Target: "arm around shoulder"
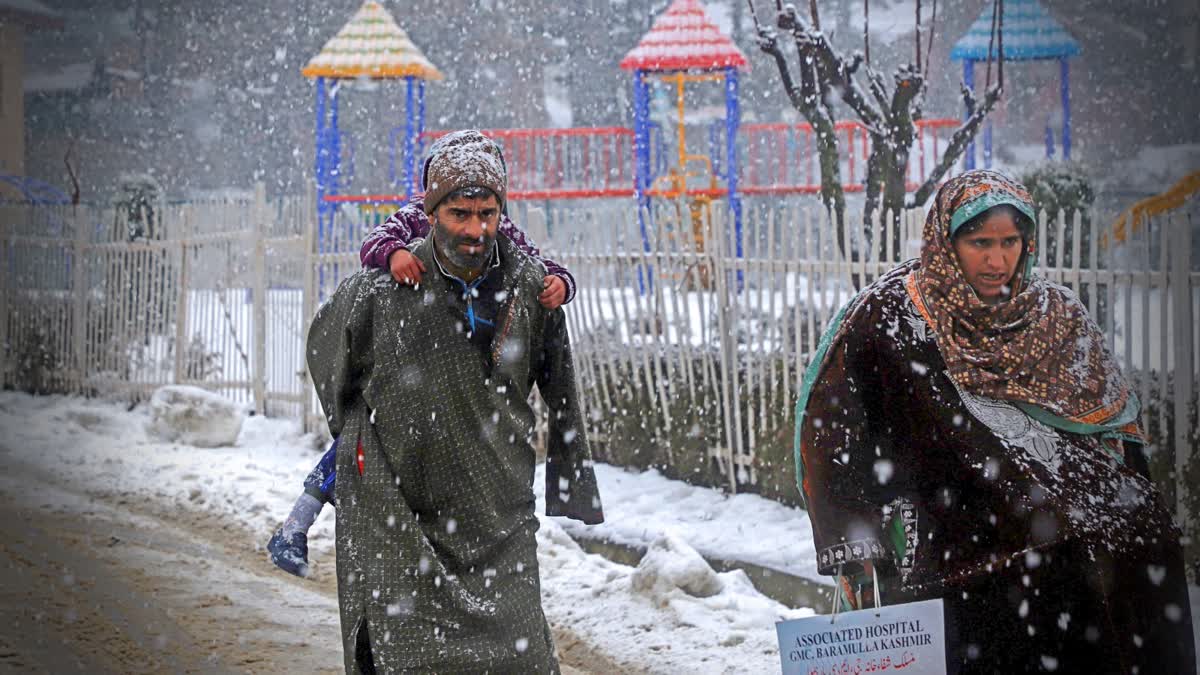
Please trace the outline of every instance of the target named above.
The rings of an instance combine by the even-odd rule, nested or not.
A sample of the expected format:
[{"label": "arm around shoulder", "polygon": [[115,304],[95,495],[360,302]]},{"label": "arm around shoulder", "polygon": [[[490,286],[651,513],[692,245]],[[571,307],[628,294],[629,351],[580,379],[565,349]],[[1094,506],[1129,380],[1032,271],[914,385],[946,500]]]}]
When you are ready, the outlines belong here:
[{"label": "arm around shoulder", "polygon": [[374,227],[364,240],[360,249],[360,260],[363,267],[388,269],[390,255],[400,249],[410,249],[421,242],[429,230],[429,224],[422,208],[418,207],[419,202],[412,202],[403,207],[380,224]]}]

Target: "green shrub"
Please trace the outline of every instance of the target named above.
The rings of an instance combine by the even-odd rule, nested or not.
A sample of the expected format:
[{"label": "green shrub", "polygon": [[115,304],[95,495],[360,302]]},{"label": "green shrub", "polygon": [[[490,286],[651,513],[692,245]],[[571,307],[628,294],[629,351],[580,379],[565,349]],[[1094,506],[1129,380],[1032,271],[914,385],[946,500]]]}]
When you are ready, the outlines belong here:
[{"label": "green shrub", "polygon": [[1038,213],[1046,215],[1040,226],[1046,230],[1046,247],[1039,256],[1043,263],[1055,260],[1058,255],[1057,222],[1060,216],[1065,220],[1062,261],[1077,265],[1083,262],[1068,260],[1074,245],[1072,224],[1076,213],[1080,216],[1081,223],[1080,238],[1080,255],[1085,259],[1090,255],[1092,234],[1091,207],[1095,199],[1095,192],[1088,168],[1079,162],[1063,161],[1047,161],[1033,167],[1019,178],[1028,189]]}]

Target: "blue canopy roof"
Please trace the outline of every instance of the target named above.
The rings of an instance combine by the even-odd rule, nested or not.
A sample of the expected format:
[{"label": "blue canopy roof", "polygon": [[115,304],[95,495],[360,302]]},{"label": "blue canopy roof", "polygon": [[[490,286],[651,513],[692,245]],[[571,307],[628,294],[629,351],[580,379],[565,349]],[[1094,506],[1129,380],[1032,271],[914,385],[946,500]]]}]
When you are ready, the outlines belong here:
[{"label": "blue canopy roof", "polygon": [[[1080,53],[1080,46],[1061,25],[1035,0],[1006,0],[1003,4],[1003,36],[1004,58],[1009,61],[1051,59],[1074,56]],[[991,31],[993,9],[989,4],[962,38],[955,43],[950,55],[953,60],[987,60]],[[992,59],[999,57],[998,40],[992,44]]]}]

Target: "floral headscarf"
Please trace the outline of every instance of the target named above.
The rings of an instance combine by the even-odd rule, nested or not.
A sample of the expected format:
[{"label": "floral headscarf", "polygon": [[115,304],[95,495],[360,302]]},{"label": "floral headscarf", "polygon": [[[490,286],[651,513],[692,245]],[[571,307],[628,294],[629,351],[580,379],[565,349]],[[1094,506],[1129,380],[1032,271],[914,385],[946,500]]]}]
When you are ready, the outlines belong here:
[{"label": "floral headscarf", "polygon": [[962,389],[982,396],[1014,402],[1031,415],[1060,428],[1081,432],[1136,437],[1137,400],[1104,342],[1103,334],[1071,290],[1049,283],[1031,272],[1036,259],[1035,236],[1027,238],[1008,301],[993,305],[983,303],[962,273],[952,242],[952,233],[971,218],[998,204],[1010,204],[1036,222],[1031,198],[1023,187],[997,172],[980,170],[967,172],[943,184],[925,220],[920,265],[905,279],[909,295],[931,326],[950,375]]}]

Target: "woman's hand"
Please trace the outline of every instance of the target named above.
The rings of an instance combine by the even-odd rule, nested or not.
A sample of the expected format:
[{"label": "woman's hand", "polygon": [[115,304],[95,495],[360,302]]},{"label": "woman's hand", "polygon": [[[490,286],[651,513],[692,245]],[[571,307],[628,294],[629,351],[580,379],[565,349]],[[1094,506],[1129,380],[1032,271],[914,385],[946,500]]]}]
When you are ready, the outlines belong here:
[{"label": "woman's hand", "polygon": [[422,262],[406,249],[400,248],[391,253],[388,260],[391,276],[399,283],[414,286],[420,283],[425,268]]}]

